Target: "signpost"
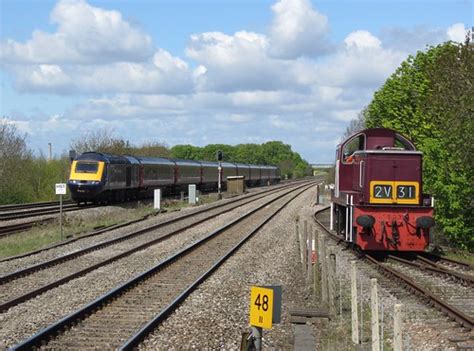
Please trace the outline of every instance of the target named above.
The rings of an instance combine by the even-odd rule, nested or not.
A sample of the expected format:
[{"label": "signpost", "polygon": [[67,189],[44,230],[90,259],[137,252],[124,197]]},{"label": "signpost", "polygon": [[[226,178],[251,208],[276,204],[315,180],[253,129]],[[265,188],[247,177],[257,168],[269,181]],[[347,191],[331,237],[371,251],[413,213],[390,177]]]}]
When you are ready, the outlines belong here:
[{"label": "signpost", "polygon": [[271,329],[273,324],[279,323],[281,319],[281,310],[282,286],[267,286],[263,287],[257,286],[251,286],[250,309],[250,324],[252,327],[252,335],[254,339],[255,347],[257,351],[261,350],[262,329]]},{"label": "signpost", "polygon": [[196,203],[196,185],[194,184],[189,184],[188,187],[188,203],[192,205],[195,205]]},{"label": "signpost", "polygon": [[259,287],[252,287],[251,290],[250,320],[250,324],[254,326],[267,329],[271,329],[272,325],[273,303],[273,290],[269,288]]},{"label": "signpost", "polygon": [[60,226],[61,240],[63,240],[63,226],[62,222],[63,202],[63,195],[66,195],[67,191],[67,188],[65,183],[56,183],[55,186],[55,193],[60,196]]},{"label": "signpost", "polygon": [[154,192],[154,209],[159,210],[161,209],[161,189],[155,189]]}]

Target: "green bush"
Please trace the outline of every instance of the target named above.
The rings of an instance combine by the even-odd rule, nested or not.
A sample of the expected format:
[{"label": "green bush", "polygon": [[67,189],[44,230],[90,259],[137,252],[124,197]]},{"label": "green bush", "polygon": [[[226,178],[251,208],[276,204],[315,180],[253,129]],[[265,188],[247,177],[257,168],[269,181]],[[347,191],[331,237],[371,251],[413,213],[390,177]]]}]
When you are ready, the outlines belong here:
[{"label": "green bush", "polygon": [[465,43],[459,44],[448,42],[429,49],[407,59],[374,95],[374,98],[364,113],[367,127],[385,127],[394,129],[412,139],[420,150],[424,152],[424,164],[423,171],[425,191],[432,193],[436,199],[436,220],[449,240],[455,245],[472,251],[474,247],[474,160],[474,47],[467,38]]}]

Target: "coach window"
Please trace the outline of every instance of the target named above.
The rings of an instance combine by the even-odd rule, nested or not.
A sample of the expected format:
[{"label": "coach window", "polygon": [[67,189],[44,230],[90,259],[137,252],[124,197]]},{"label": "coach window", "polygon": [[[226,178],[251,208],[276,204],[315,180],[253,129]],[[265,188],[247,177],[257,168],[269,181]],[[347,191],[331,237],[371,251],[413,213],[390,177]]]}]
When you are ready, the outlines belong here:
[{"label": "coach window", "polygon": [[364,134],[360,134],[347,142],[343,147],[343,163],[348,164],[352,163],[353,161],[354,153],[357,151],[366,149],[365,148],[365,136]]}]

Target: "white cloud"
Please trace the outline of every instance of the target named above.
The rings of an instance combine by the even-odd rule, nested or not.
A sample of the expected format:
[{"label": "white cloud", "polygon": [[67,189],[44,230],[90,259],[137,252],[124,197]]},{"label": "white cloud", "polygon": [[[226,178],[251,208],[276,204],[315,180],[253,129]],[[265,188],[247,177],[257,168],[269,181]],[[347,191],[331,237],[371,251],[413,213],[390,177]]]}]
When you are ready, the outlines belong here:
[{"label": "white cloud", "polygon": [[142,63],[130,62],[118,62],[105,65],[52,65],[48,64],[36,65],[18,65],[10,66],[10,70],[15,73],[17,90],[27,92],[46,92],[58,94],[66,94],[77,93],[81,94],[102,93],[124,93],[128,92],[162,94],[160,93],[175,94],[188,93],[192,91],[193,87],[192,73],[185,62],[178,58],[172,56],[166,51],[159,49],[150,61]]},{"label": "white cloud", "polygon": [[268,45],[268,41],[265,35],[244,31],[240,31],[231,36],[218,32],[209,32],[192,35],[186,51],[187,56],[199,63],[199,70],[195,74],[197,86],[200,90],[235,91],[250,89],[265,90],[274,89],[275,85],[281,85],[285,78],[285,64],[269,58],[266,54],[266,49]]},{"label": "white cloud", "polygon": [[3,68],[11,72],[16,89],[21,92],[59,94],[82,94],[88,97],[62,113],[51,115],[41,112],[15,119],[23,130],[28,130],[39,140],[48,140],[60,126],[68,125],[68,133],[55,137],[66,140],[76,136],[77,129],[88,130],[102,127],[115,129],[117,134],[136,143],[148,140],[164,141],[171,145],[178,143],[206,144],[219,142],[223,143],[262,142],[270,140],[283,140],[310,158],[317,149],[326,162],[332,160],[334,144],[347,124],[370,100],[373,93],[408,55],[428,44],[435,44],[447,39],[464,40],[465,25],[456,24],[446,29],[391,29],[376,35],[364,29],[354,29],[339,43],[329,43],[329,22],[327,17],[313,8],[309,0],[281,0],[272,5],[273,19],[265,34],[243,30],[230,34],[217,31],[193,34],[189,39],[184,59],[173,55],[164,49],[152,47],[151,37],[126,21],[119,12],[91,6],[83,0],[73,1],[63,0],[58,3],[51,13],[51,22],[58,25],[54,33],[35,31],[25,43],[8,40],[2,43],[0,57]]},{"label": "white cloud", "polygon": [[277,57],[289,59],[299,57],[305,55],[312,55],[324,53],[328,52],[329,46],[326,37],[329,30],[327,17],[314,10],[309,0],[281,0],[271,7],[274,14],[273,21],[270,30],[270,41],[271,45],[270,50],[271,54]]},{"label": "white cloud", "polygon": [[453,41],[460,42],[464,42],[466,37],[467,31],[463,23],[456,23],[448,28],[447,31],[447,35],[448,39]]},{"label": "white cloud", "polygon": [[407,53],[396,50],[387,49],[383,48],[379,39],[369,32],[365,31],[356,31],[349,34],[344,40],[344,46],[339,49],[331,58],[318,66],[320,82],[336,86],[349,88],[355,86],[373,89],[382,84],[403,60],[407,57]]},{"label": "white cloud", "polygon": [[32,34],[32,38],[23,44],[9,39],[0,45],[1,59],[4,63],[22,64],[52,64],[69,63],[92,64],[122,61],[141,61],[152,55],[151,37],[123,20],[121,14],[116,11],[109,11],[92,6],[83,0],[62,0],[54,8],[50,17],[52,23],[59,25],[56,33],[48,33],[36,30]]},{"label": "white cloud", "polygon": [[358,30],[349,34],[344,40],[346,46],[351,49],[357,49],[380,48],[381,46],[381,41],[376,37],[369,32],[365,30]]}]

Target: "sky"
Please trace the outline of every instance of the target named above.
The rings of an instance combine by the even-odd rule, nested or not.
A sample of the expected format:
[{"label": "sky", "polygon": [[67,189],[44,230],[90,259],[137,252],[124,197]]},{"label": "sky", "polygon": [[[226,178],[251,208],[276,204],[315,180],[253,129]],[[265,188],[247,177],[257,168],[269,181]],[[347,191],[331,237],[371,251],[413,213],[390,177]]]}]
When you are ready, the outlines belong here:
[{"label": "sky", "polygon": [[463,41],[467,30],[473,26],[473,0],[365,0],[239,0],[111,0],[107,1],[63,0],[0,0],[0,116],[27,135],[27,143],[35,152],[47,154],[48,143],[52,143],[55,156],[68,151],[72,140],[77,140],[96,130],[106,131],[135,145],[147,142],[160,142],[170,146],[178,144],[206,145],[211,143],[238,144],[280,140],[289,145],[310,163],[333,163],[335,148],[350,121],[370,102],[374,93],[409,55],[446,41]]}]

